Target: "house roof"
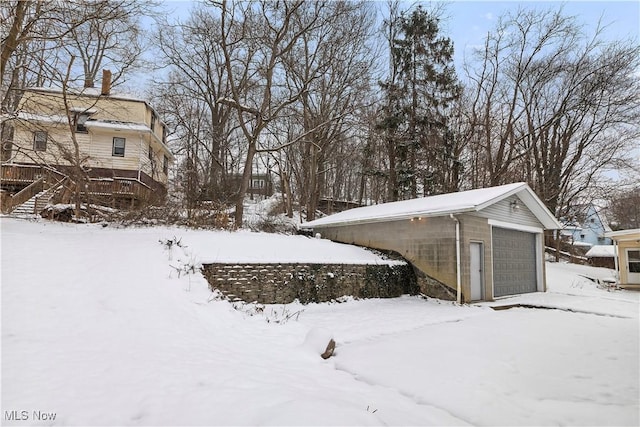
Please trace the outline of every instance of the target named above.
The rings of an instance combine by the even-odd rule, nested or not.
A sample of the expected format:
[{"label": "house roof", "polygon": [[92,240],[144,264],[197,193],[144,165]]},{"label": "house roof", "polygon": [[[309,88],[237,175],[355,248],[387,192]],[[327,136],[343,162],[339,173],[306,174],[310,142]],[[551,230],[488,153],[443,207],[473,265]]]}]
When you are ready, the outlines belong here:
[{"label": "house roof", "polygon": [[500,186],[432,196],[404,201],[392,202],[352,209],[312,221],[301,224],[300,228],[307,229],[318,227],[389,221],[407,219],[415,217],[440,216],[468,212],[476,212],[516,194],[546,229],[558,229],[562,227],[551,213],[526,183],[519,182]]},{"label": "house roof", "polygon": [[605,233],[605,236],[617,241],[640,240],[640,229],[626,229],[628,230],[623,230],[608,232]]},{"label": "house roof", "polygon": [[[103,97],[107,98],[125,100],[144,103],[152,107],[146,100],[136,95],[120,92],[115,92],[112,90],[109,95],[103,95],[100,88],[67,87],[67,93],[77,96],[96,97]],[[58,94],[63,94],[63,87],[29,87],[24,90],[26,91],[37,92],[46,92]]]},{"label": "house roof", "polygon": [[[596,217],[601,225],[605,232],[612,231],[604,214],[604,209],[598,206],[603,206],[605,203],[601,201],[601,202],[597,204],[593,202],[588,202],[578,203],[574,204],[569,207],[570,213],[574,214],[579,214],[584,216],[585,223],[590,218]],[[565,221],[566,225],[575,221]]]}]

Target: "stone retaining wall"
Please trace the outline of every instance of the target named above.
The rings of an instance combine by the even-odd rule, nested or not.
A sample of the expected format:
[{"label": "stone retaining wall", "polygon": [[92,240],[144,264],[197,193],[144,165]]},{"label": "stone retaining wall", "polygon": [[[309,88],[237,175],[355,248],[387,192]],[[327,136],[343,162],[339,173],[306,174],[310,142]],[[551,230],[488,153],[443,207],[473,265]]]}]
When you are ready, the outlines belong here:
[{"label": "stone retaining wall", "polygon": [[285,304],[298,300],[302,303],[321,302],[330,301],[343,296],[352,296],[358,298],[384,298],[397,297],[404,294],[418,294],[419,290],[413,268],[408,264],[385,265],[329,264],[265,264],[216,264],[203,264],[202,271],[212,290],[217,289],[230,299],[267,304]]}]

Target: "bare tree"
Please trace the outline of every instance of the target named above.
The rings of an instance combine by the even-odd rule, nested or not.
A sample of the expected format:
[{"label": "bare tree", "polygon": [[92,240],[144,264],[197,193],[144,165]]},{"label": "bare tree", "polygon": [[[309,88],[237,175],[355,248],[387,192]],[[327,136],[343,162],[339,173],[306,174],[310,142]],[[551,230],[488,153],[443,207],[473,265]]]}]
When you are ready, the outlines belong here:
[{"label": "bare tree", "polygon": [[[111,85],[116,85],[129,69],[137,64],[143,51],[141,28],[140,20],[142,16],[151,17],[155,15],[156,2],[152,0],[101,0],[99,1],[83,1],[76,6],[81,9],[80,14],[86,18],[76,25],[71,25],[65,35],[64,48],[72,55],[78,58],[82,66],[82,74],[84,78],[84,87],[93,87],[97,76],[103,68],[109,68],[115,70],[111,80]],[[68,20],[73,22],[73,16],[77,16],[79,10],[74,10],[72,15],[68,16]]]},{"label": "bare tree", "polygon": [[185,158],[186,171],[184,175],[187,203],[192,208],[199,198],[223,202],[228,198],[227,179],[228,169],[235,166],[228,163],[229,145],[233,125],[230,120],[231,108],[217,101],[228,95],[224,57],[220,43],[220,19],[211,8],[198,7],[185,23],[160,21],[161,30],[156,34],[157,43],[164,58],[163,65],[168,67],[171,71],[167,78],[157,84],[157,104],[174,126],[175,139],[178,143],[176,154]]},{"label": "bare tree", "polygon": [[563,208],[598,179],[600,173],[626,155],[640,134],[639,81],[634,75],[639,65],[639,48],[631,42],[605,42],[601,26],[590,38],[583,33],[575,18],[564,16],[561,11],[520,11],[502,17],[497,28],[488,35],[476,68],[468,68],[470,109],[466,114],[470,121],[469,135],[475,174],[472,178],[473,186],[494,185],[520,180],[527,181],[552,211],[561,217]]},{"label": "bare tree", "polygon": [[[289,152],[296,157],[289,160],[299,167],[297,186],[301,205],[306,207],[306,220],[313,220],[321,195],[325,194],[340,197],[339,188],[349,182],[348,171],[339,169],[343,168],[344,155],[340,153],[354,139],[360,125],[356,117],[357,110],[363,108],[367,97],[375,55],[375,51],[369,44],[375,28],[375,10],[363,2],[342,3],[342,2],[329,3],[320,16],[322,25],[301,35],[300,41],[285,58],[285,64],[289,78],[288,85],[301,94],[300,107],[295,113],[301,129],[306,136],[298,146]],[[349,153],[352,159],[355,147],[350,147]]]},{"label": "bare tree", "polygon": [[[244,195],[248,187],[254,156],[261,151],[273,151],[283,147],[260,146],[265,131],[274,121],[283,116],[289,107],[299,101],[308,90],[310,81],[305,81],[298,87],[292,87],[286,84],[287,76],[283,62],[285,57],[301,42],[302,36],[323,23],[319,17],[327,6],[322,2],[306,3],[299,1],[267,1],[256,3],[231,3],[223,1],[217,4],[221,14],[221,45],[225,60],[226,76],[231,93],[229,97],[217,100],[220,103],[229,106],[235,111],[238,123],[246,145],[246,153],[241,182],[236,195],[235,222],[237,226],[242,226]],[[287,143],[293,144],[296,140]]]},{"label": "bare tree", "polygon": [[612,227],[617,230],[622,229],[633,229],[640,228],[640,187],[636,186],[635,188],[621,190],[609,194],[610,205],[608,211],[608,219]]}]

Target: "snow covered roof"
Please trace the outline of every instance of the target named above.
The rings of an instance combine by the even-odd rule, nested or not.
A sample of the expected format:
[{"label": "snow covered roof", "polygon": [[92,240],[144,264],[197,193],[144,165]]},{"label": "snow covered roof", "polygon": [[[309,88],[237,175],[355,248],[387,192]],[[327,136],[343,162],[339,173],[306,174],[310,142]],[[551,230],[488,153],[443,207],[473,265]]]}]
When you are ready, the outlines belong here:
[{"label": "snow covered roof", "polygon": [[594,257],[615,257],[615,250],[613,245],[595,245],[584,255],[589,258]]},{"label": "snow covered roof", "polygon": [[[88,120],[84,123],[86,127],[104,128],[147,132],[151,132],[150,128],[146,125],[133,122],[124,122],[105,120]],[[62,115],[55,115],[37,114],[21,111],[16,114],[17,119],[33,122],[49,123],[64,124],[68,124],[68,120],[66,116]]]},{"label": "snow covered roof", "polygon": [[68,124],[68,120],[66,116],[60,115],[54,115],[36,114],[28,112],[19,111],[11,118],[17,118],[18,120],[22,120],[32,122],[48,123],[61,124]]},{"label": "snow covered roof", "polygon": [[640,239],[640,228],[636,229],[631,229],[615,231],[610,232],[606,232],[605,235],[607,237],[613,238],[613,240],[620,241],[633,240]]},{"label": "snow covered roof", "polygon": [[526,183],[520,182],[494,187],[464,191],[409,200],[381,204],[352,209],[302,224],[300,228],[309,229],[317,227],[377,222],[406,219],[418,216],[442,216],[455,213],[476,212],[481,210],[506,198],[516,194],[541,223],[545,229],[560,229],[561,225]]},{"label": "snow covered roof", "polygon": [[582,247],[584,248],[589,247],[589,248],[593,246],[592,244],[587,242],[576,241],[572,243],[572,246],[578,247]]},{"label": "snow covered roof", "polygon": [[[102,95],[101,88],[91,87],[93,88],[84,88],[68,87],[67,92],[76,96],[84,96],[97,97],[102,96],[114,99],[117,99],[148,103],[147,101],[136,95],[122,92],[115,92],[111,91],[109,95]],[[36,92],[46,92],[59,94],[63,92],[62,87],[30,87],[25,90]]]},{"label": "snow covered roof", "polygon": [[[101,88],[71,88],[71,87],[66,90],[72,95],[77,96],[92,97],[96,98],[101,97],[105,99],[111,99],[128,101],[144,103],[148,107],[157,115],[159,114],[152,105],[146,100],[136,95],[125,93],[112,92],[108,95],[101,95]],[[63,92],[61,87],[30,87],[25,89],[25,91],[58,94],[62,94]]]},{"label": "snow covered roof", "polygon": [[570,236],[574,234],[576,232],[581,232],[582,228],[578,226],[574,226],[570,225],[568,226],[563,224],[564,226],[560,233],[564,236]]},{"label": "snow covered roof", "polygon": [[126,130],[143,132],[147,132],[151,133],[151,129],[146,125],[132,122],[106,121],[104,120],[88,120],[85,124],[86,127],[91,128],[102,128],[111,129]]}]

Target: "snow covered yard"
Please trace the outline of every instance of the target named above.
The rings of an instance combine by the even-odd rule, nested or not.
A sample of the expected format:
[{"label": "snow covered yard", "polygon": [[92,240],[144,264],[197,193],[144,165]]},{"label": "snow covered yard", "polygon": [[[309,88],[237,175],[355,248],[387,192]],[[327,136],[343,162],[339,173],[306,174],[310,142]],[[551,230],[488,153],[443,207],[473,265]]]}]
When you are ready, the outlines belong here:
[{"label": "snow covered yard", "polygon": [[[499,303],[544,306],[558,309],[515,308],[496,312],[487,304],[466,306],[416,297],[306,305],[266,306],[261,312],[250,305],[237,311],[230,303],[215,299],[202,276],[184,272],[201,261],[316,261],[380,262],[374,254],[357,248],[296,236],[200,231],[163,227],[119,229],[97,225],[75,225],[5,218],[0,219],[2,246],[2,421],[4,425],[638,425],[640,421],[640,395],[639,292],[603,290],[581,275],[609,277],[611,270],[547,263],[549,292],[505,299]],[[335,356],[325,361],[316,354],[308,337],[333,335],[337,343]],[[182,247],[168,248],[158,242],[176,238]],[[37,420],[43,413],[55,415],[55,419]]]}]

